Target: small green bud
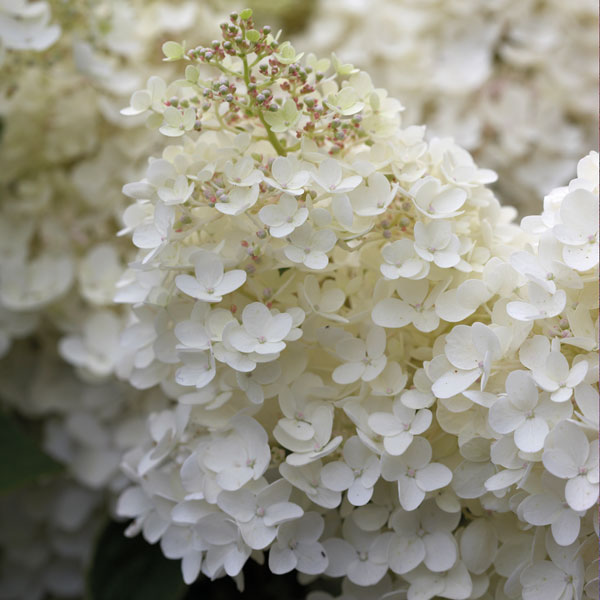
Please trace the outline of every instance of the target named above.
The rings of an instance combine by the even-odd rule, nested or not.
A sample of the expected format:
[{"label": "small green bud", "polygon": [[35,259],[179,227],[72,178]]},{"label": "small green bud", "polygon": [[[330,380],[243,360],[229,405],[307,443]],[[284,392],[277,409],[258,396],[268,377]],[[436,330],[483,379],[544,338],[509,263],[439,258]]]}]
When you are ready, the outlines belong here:
[{"label": "small green bud", "polygon": [[267,25],[263,27],[262,30],[265,35],[268,35],[271,31],[271,27]]},{"label": "small green bud", "polygon": [[257,102],[261,104],[265,101],[265,96],[262,94],[258,94],[256,98]]},{"label": "small green bud", "polygon": [[233,22],[237,21],[238,17],[238,13],[236,12],[231,12],[229,16],[232,22],[233,20]]}]

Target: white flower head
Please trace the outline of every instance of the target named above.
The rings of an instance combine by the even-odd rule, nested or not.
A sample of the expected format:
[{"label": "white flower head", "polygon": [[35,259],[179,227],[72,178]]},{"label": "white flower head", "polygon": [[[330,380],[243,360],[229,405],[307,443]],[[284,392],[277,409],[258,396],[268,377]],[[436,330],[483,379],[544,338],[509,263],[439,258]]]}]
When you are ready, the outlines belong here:
[{"label": "white flower head", "polygon": [[359,380],[370,381],[376,378],[385,368],[387,361],[385,354],[386,338],[385,330],[379,327],[372,327],[369,331],[365,341],[355,338],[340,341],[336,346],[336,354],[346,362],[335,369],[332,374],[332,379],[339,384],[348,384]]},{"label": "white flower head", "polygon": [[428,262],[432,262],[440,268],[450,268],[456,266],[460,261],[459,250],[460,252],[460,242],[457,236],[452,233],[452,228],[449,222],[440,220],[433,221],[425,225],[421,222],[416,223],[414,229],[415,242],[414,243],[414,248],[418,255],[424,260]]},{"label": "white flower head", "polygon": [[418,210],[431,219],[451,218],[462,214],[461,208],[464,204],[467,198],[466,192],[461,188],[450,186],[442,186],[438,179],[428,176],[414,183],[410,190],[415,205]]},{"label": "white flower head", "polygon": [[194,266],[195,277],[188,275],[177,275],[176,284],[179,290],[191,297],[210,303],[220,302],[224,295],[231,293],[243,285],[246,280],[246,272],[238,269],[225,272],[223,262],[220,256],[212,252],[201,250],[191,255],[191,261]]},{"label": "white flower head", "polygon": [[294,197],[283,193],[277,204],[265,206],[259,211],[259,217],[264,224],[268,226],[270,235],[277,238],[283,238],[291,234],[296,228],[301,226],[306,220],[308,216],[308,210],[305,206],[298,207],[298,203]]},{"label": "white flower head", "polygon": [[432,451],[431,446],[425,438],[417,437],[412,442],[406,451],[400,456],[392,456],[385,453],[382,459],[382,475],[385,480],[397,482],[400,504],[404,510],[411,511],[419,507],[425,498],[427,492],[442,488],[449,484],[452,479],[452,473],[449,468],[440,463],[431,463]]},{"label": "white flower head", "polygon": [[309,223],[305,223],[292,232],[288,238],[290,244],[284,248],[284,253],[287,258],[294,263],[302,264],[308,268],[314,270],[321,270],[328,266],[329,259],[327,253],[332,250],[337,241],[335,233],[328,229],[323,229],[316,232]]},{"label": "white flower head", "polygon": [[575,511],[586,510],[592,506],[598,499],[598,443],[588,441],[582,430],[575,424],[569,421],[562,421],[548,436],[542,458],[544,466],[550,473],[561,479],[566,479],[565,498],[570,507]]}]

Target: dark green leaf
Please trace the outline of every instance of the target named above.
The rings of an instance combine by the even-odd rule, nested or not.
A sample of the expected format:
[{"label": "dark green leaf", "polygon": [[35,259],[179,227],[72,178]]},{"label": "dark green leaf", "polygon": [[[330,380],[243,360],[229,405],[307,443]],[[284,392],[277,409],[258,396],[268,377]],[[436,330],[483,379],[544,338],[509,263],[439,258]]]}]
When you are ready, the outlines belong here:
[{"label": "dark green leaf", "polygon": [[88,597],[92,600],[181,600],[187,587],[183,582],[179,560],[170,560],[164,557],[158,545],[150,545],[140,536],[133,538],[125,538],[123,525],[110,522],[99,538],[88,579]]},{"label": "dark green leaf", "polygon": [[45,476],[55,475],[63,470],[63,466],[42,452],[38,446],[21,428],[14,419],[5,413],[0,412],[0,492],[5,492],[35,481]]}]

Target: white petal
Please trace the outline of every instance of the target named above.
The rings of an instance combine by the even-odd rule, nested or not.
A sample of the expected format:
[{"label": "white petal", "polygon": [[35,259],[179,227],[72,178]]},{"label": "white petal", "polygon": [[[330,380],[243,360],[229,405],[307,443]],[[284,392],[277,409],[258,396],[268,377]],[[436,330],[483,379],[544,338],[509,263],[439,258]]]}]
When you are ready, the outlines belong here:
[{"label": "white petal", "polygon": [[302,573],[310,575],[315,575],[323,573],[326,569],[328,565],[328,558],[324,548],[320,543],[312,543],[308,544],[303,542],[298,542],[295,551],[297,558],[297,570]]},{"label": "white petal", "polygon": [[384,448],[391,456],[399,456],[404,453],[413,441],[413,435],[405,430],[397,434],[385,437],[384,442]]},{"label": "white petal", "polygon": [[490,426],[497,432],[503,434],[509,434],[525,422],[525,415],[512,404],[508,398],[500,398],[490,407],[488,419]]},{"label": "white petal", "polygon": [[578,475],[567,482],[565,489],[565,497],[570,507],[576,511],[585,511],[594,505],[598,498],[599,489],[599,485],[590,483],[585,475]]},{"label": "white petal", "polygon": [[410,323],[415,312],[407,303],[401,300],[393,298],[387,298],[377,303],[372,312],[371,316],[374,323],[382,327],[391,328],[400,328]]},{"label": "white petal", "polygon": [[325,573],[332,577],[341,577],[347,574],[348,567],[352,561],[356,559],[356,550],[345,540],[337,538],[329,538],[323,542],[323,546],[327,555],[329,563]]},{"label": "white petal", "polygon": [[452,535],[446,532],[436,531],[423,537],[423,541],[426,554],[424,560],[425,564],[430,571],[439,572],[449,570],[455,563],[458,557],[457,546]]},{"label": "white petal", "polygon": [[222,296],[230,293],[241,287],[245,283],[247,276],[246,272],[242,270],[232,270],[224,274],[216,289],[216,293]]},{"label": "white petal", "polygon": [[200,299],[206,295],[206,288],[199,283],[196,278],[186,274],[182,275],[178,275],[175,279],[176,287],[185,294],[194,298]]},{"label": "white petal", "polygon": [[524,474],[523,470],[519,469],[512,470],[508,469],[505,469],[494,475],[485,481],[485,488],[490,491],[495,491],[504,489],[511,486],[522,478]]},{"label": "white petal", "polygon": [[303,514],[303,511],[301,507],[291,502],[278,502],[267,507],[265,511],[264,520],[265,525],[269,527],[274,525],[278,525],[284,522],[300,518]]},{"label": "white petal", "polygon": [[387,571],[387,564],[376,564],[368,560],[363,561],[355,560],[351,568],[348,569],[347,576],[349,580],[357,585],[365,587],[368,586],[373,586],[380,581]]},{"label": "white petal", "polygon": [[373,487],[365,487],[359,478],[348,488],[347,497],[349,502],[354,506],[363,506],[367,504],[373,495]]},{"label": "white petal", "polygon": [[322,483],[329,489],[340,492],[344,491],[350,487],[354,481],[354,475],[351,469],[344,462],[336,461],[325,465],[321,471],[320,475]]},{"label": "white petal", "polygon": [[579,535],[580,529],[580,518],[575,512],[569,509],[562,509],[560,512],[558,517],[552,522],[551,527],[552,534],[557,544],[564,546],[568,546],[575,542]]},{"label": "white petal", "polygon": [[274,544],[270,549],[268,561],[269,568],[273,574],[284,574],[296,568],[297,560],[295,553],[289,548],[281,544]]},{"label": "white petal", "polygon": [[544,442],[549,430],[548,425],[544,419],[539,417],[528,418],[515,430],[514,437],[515,445],[521,450],[525,452],[537,452],[543,448]]},{"label": "white petal", "polygon": [[195,551],[191,551],[184,556],[182,560],[182,565],[181,565],[184,582],[189,585],[197,579],[200,571],[202,560],[202,556],[201,552]]},{"label": "white petal", "polygon": [[260,550],[265,548],[274,540],[277,531],[276,527],[270,527],[265,524],[263,520],[264,519],[256,518],[249,522],[240,524],[240,531],[245,542],[254,550]]},{"label": "white petal", "polygon": [[492,523],[484,518],[480,518],[475,520],[468,524],[463,533],[460,543],[461,556],[466,566],[471,573],[480,574],[484,573],[490,566],[495,558],[498,545],[498,541]]},{"label": "white petal", "polygon": [[376,433],[383,436],[394,436],[404,431],[404,425],[392,414],[384,412],[375,412],[368,417],[368,426]]},{"label": "white petal", "polygon": [[324,269],[327,265],[329,260],[327,256],[324,252],[312,250],[308,254],[304,254],[303,261],[304,265],[309,268],[315,270],[320,270]]},{"label": "white petal", "polygon": [[398,482],[398,488],[400,504],[404,510],[411,511],[417,508],[422,502],[425,497],[425,493],[417,484],[414,478],[410,478],[402,475]]},{"label": "white petal", "polygon": [[161,244],[163,240],[161,235],[153,224],[143,224],[136,227],[133,236],[133,242],[136,247],[146,249],[155,248]]},{"label": "white petal", "polygon": [[579,465],[574,461],[574,457],[569,456],[562,448],[555,448],[544,451],[542,458],[544,466],[549,472],[558,477],[565,478],[575,477],[578,473]]},{"label": "white petal", "polygon": [[417,567],[425,558],[426,552],[424,543],[422,539],[415,536],[395,535],[390,542],[389,553],[389,565],[391,570],[398,574],[403,574]]},{"label": "white petal", "polygon": [[456,369],[446,373],[436,380],[432,387],[432,391],[436,397],[443,399],[451,397],[464,391],[481,376],[481,369],[474,369],[466,371]]},{"label": "white petal", "polygon": [[524,569],[521,574],[520,579],[523,589],[522,596],[523,600],[558,600],[562,596],[567,584],[565,578],[564,573],[550,561],[540,561]]},{"label": "white petal", "polygon": [[562,504],[557,496],[543,493],[530,496],[523,501],[520,506],[524,519],[529,523],[533,525],[540,526],[548,525],[552,523],[562,508]]},{"label": "white petal", "polygon": [[346,363],[337,367],[332,374],[332,379],[337,383],[342,385],[352,383],[360,379],[364,371],[364,365],[361,363]]},{"label": "white petal", "polygon": [[420,488],[425,491],[430,491],[439,489],[449,484],[452,479],[452,473],[448,467],[440,463],[432,463],[418,470],[415,477],[417,483]]}]

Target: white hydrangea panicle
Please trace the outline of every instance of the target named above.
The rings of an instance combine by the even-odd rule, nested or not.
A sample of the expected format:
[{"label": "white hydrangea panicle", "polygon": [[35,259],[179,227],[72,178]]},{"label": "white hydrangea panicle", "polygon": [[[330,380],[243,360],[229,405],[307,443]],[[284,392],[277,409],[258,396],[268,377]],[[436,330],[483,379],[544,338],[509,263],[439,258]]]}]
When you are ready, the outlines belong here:
[{"label": "white hydrangea panicle", "polygon": [[[596,241],[573,211],[598,196],[588,159],[572,188],[550,195],[543,218],[514,225],[515,210],[501,206],[488,186],[497,176],[478,166],[469,153],[447,137],[426,140],[423,128],[401,128],[399,114],[403,107],[352,65],[305,56],[254,23],[251,11],[241,11],[222,27],[223,39],[204,48],[167,42],[163,48],[167,63],[185,61],[185,78],[170,83],[153,80],[133,97],[126,113],[140,113],[169,143],[149,165],[144,179],[123,187],[132,202],[122,221],[138,252],[117,288],[125,325],[116,374],[136,389],[155,388],[167,403],[151,412],[146,438],[126,453],[122,467],[133,485],[122,493],[118,511],[135,520],[128,531],[160,544],[166,556],[180,559],[186,583],[201,575],[239,577],[244,563],[268,550],[271,571],[344,577],[351,597],[477,598],[500,593],[513,599],[533,592],[536,569],[572,573],[550,542],[565,549],[592,539],[591,509],[598,496],[593,401],[597,388],[594,279],[597,267],[586,254]],[[576,520],[580,524],[576,534],[564,533]],[[510,553],[521,545],[516,562]]]}]

